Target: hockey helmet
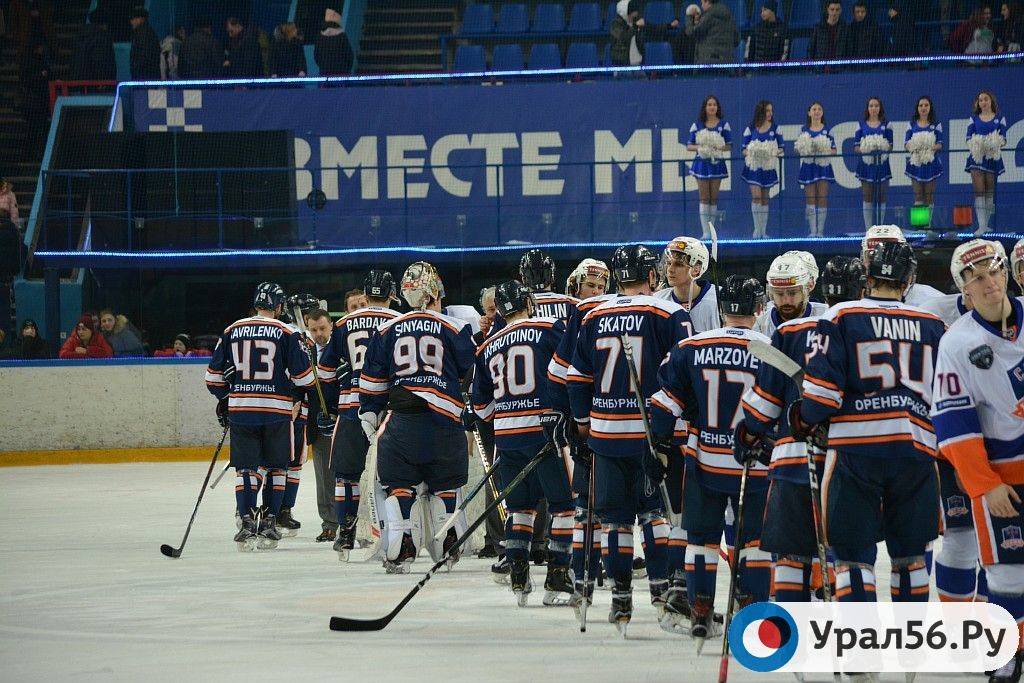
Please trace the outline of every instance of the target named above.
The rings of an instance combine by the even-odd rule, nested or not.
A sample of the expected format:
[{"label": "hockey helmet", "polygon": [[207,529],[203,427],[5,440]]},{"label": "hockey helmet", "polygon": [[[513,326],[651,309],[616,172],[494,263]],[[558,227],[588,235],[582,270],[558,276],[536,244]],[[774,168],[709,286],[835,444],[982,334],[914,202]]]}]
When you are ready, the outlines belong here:
[{"label": "hockey helmet", "polygon": [[974,269],[981,262],[989,260],[988,269],[991,273],[1005,267],[1007,260],[1005,250],[1000,242],[981,239],[974,239],[961,244],[954,250],[951,260],[950,271],[953,279],[959,290],[963,291],[965,285],[972,280],[964,278],[964,271],[969,268]]},{"label": "hockey helmet", "polygon": [[812,253],[806,251],[792,250],[784,253],[784,255],[793,255],[799,258],[806,266],[811,278],[810,288],[813,289],[819,277],[820,273],[816,260]]},{"label": "hockey helmet", "polygon": [[412,264],[407,268],[403,276],[401,287],[402,296],[413,309],[424,310],[432,300],[440,301],[444,295],[443,283],[435,267],[428,262],[420,261]]},{"label": "hockey helmet", "polygon": [[390,271],[379,269],[371,269],[367,274],[364,280],[363,287],[364,294],[368,297],[380,300],[397,301],[396,286],[394,279]]},{"label": "hockey helmet", "polygon": [[572,272],[567,280],[566,292],[572,296],[578,296],[581,283],[589,277],[596,278],[602,280],[607,291],[610,278],[610,272],[606,264],[602,261],[590,258],[586,258],[580,262]]},{"label": "hockey helmet", "polygon": [[1011,274],[1024,291],[1024,238],[1021,238],[1014,246],[1011,253]]},{"label": "hockey helmet", "polygon": [[297,306],[303,315],[313,310],[321,307],[321,301],[315,295],[306,293],[295,294],[287,298],[287,309],[290,313]]},{"label": "hockey helmet", "polygon": [[657,272],[658,259],[653,251],[643,244],[633,244],[618,247],[611,258],[611,270],[618,285],[636,282],[647,281],[651,272]]},{"label": "hockey helmet", "polygon": [[745,278],[739,275],[734,274],[728,276],[725,281],[718,289],[718,299],[721,310],[724,315],[739,316],[753,316],[758,314],[765,301],[765,290],[761,283],[755,278]]},{"label": "hockey helmet", "polygon": [[535,309],[535,303],[533,294],[528,288],[518,281],[512,280],[497,285],[494,296],[496,309],[501,315],[506,317],[522,311],[531,312],[531,307]]},{"label": "hockey helmet", "polygon": [[[699,268],[698,279],[709,269],[710,255],[706,246],[698,239],[686,236],[678,236],[668,243],[663,253],[663,264],[667,265],[672,262]],[[684,258],[688,260],[682,264]]]},{"label": "hockey helmet", "polygon": [[767,271],[767,288],[769,292],[773,289],[786,289],[794,287],[803,287],[805,292],[809,292],[811,285],[811,275],[804,260],[794,253],[786,253],[775,258]]},{"label": "hockey helmet", "polygon": [[286,301],[286,296],[284,290],[279,284],[271,282],[262,282],[257,286],[253,300],[253,307],[258,309],[274,311],[280,306],[283,307]]},{"label": "hockey helmet", "polygon": [[889,242],[906,243],[906,239],[901,229],[895,225],[876,225],[869,228],[862,239],[861,248],[861,257],[862,261],[866,266],[872,250],[879,244],[885,242]]},{"label": "hockey helmet", "polygon": [[831,305],[838,302],[855,300],[861,298],[865,285],[866,278],[863,264],[858,258],[839,255],[832,257],[826,264],[821,278],[822,292],[827,302]]},{"label": "hockey helmet", "polygon": [[913,283],[916,273],[917,261],[911,246],[905,242],[887,241],[881,241],[872,248],[867,266],[867,276],[874,279],[890,281],[905,285]]},{"label": "hockey helmet", "polygon": [[519,266],[520,282],[533,291],[550,291],[555,281],[555,263],[546,253],[538,249],[528,250],[522,257]]}]

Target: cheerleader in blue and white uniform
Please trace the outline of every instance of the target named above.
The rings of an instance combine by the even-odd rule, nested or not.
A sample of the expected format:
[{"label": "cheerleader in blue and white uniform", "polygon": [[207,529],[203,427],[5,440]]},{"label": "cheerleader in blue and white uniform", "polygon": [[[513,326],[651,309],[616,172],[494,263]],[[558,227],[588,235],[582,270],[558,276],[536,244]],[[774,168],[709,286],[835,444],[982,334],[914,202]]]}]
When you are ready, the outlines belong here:
[{"label": "cheerleader in blue and white uniform", "polygon": [[[882,101],[877,97],[870,97],[867,101],[863,118],[854,136],[854,152],[861,155],[855,174],[861,182],[862,190],[862,208],[865,230],[869,230],[872,225],[885,223],[887,192],[891,175],[888,153],[893,147],[893,133],[887,119]],[[876,203],[878,208],[877,214],[875,208]]]},{"label": "cheerleader in blue and white uniform", "polygon": [[742,152],[745,158],[745,164],[740,176],[748,183],[751,194],[751,209],[753,220],[753,238],[765,237],[769,214],[769,196],[772,187],[778,184],[778,158],[782,153],[783,138],[778,132],[773,116],[773,104],[766,100],[762,100],[757,103],[751,124],[744,130]]},{"label": "cheerleader in blue and white uniform", "polygon": [[813,102],[808,108],[806,121],[794,145],[801,158],[797,180],[805,191],[805,214],[811,238],[824,236],[824,229],[827,216],[829,184],[835,182],[832,160],[837,152],[835,141],[825,119],[823,107],[819,102]]},{"label": "cheerleader in blue and white uniform", "polygon": [[943,148],[943,125],[938,122],[933,103],[929,96],[920,96],[917,102],[913,118],[905,135],[905,148],[910,154],[907,160],[905,172],[912,182],[915,206],[928,206],[930,217],[934,208],[934,193],[937,179],[944,173],[943,163],[937,153]]},{"label": "cheerleader in blue and white uniform", "polygon": [[687,150],[698,152],[690,166],[690,174],[696,178],[699,194],[699,214],[703,239],[710,238],[709,222],[714,222],[716,230],[720,230],[717,202],[721,181],[729,175],[725,159],[729,156],[731,140],[731,128],[724,120],[724,114],[717,98],[711,95],[704,98],[697,121],[690,126]]},{"label": "cheerleader in blue and white uniform", "polygon": [[999,114],[998,105],[994,94],[987,90],[982,90],[975,98],[972,116],[966,132],[966,140],[970,151],[965,168],[971,174],[974,197],[975,210],[978,228],[974,234],[981,235],[988,232],[990,222],[995,210],[994,201],[996,178],[1006,171],[1001,156],[1001,150],[1006,140],[1007,126],[1005,117]]}]

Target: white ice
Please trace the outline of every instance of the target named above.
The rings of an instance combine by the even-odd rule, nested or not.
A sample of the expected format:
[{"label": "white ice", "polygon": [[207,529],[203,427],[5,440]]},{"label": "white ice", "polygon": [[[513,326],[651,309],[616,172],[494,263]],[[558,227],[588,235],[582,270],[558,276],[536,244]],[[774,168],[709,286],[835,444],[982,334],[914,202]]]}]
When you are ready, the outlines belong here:
[{"label": "white ice", "polygon": [[[690,640],[658,629],[643,580],[635,582],[635,612],[628,641],[622,641],[606,620],[609,592],[598,591],[587,634],[581,634],[569,608],[542,608],[538,591],[528,609],[517,608],[508,589],[492,583],[487,560],[464,559],[451,574],[438,573],[385,631],[347,635],[328,630],[329,616],[375,617],[388,613],[431,565],[424,554],[407,576],[387,576],[377,563],[339,563],[329,544],[314,543],[318,529],[312,466],[306,468],[294,515],[304,524],[297,538],[282,540],[279,550],[255,554],[238,553],[233,542],[233,482],[230,476],[205,498],[182,558],[172,561],[159,553],[161,543],[179,544],[207,465],[192,463],[0,468],[0,511],[7,530],[0,538],[0,681],[106,680],[387,681],[559,681],[563,682],[716,681],[721,640],[710,640],[699,658]],[[733,660],[729,680],[794,680],[792,675],[751,674]],[[888,559],[880,557],[878,595],[888,594]],[[921,674],[917,681],[969,679]],[[719,596],[724,595],[728,572],[719,571]],[[543,569],[535,568],[534,582],[543,582]],[[903,681],[902,675],[889,674],[884,680]],[[831,680],[830,676],[809,676],[808,680]]]}]

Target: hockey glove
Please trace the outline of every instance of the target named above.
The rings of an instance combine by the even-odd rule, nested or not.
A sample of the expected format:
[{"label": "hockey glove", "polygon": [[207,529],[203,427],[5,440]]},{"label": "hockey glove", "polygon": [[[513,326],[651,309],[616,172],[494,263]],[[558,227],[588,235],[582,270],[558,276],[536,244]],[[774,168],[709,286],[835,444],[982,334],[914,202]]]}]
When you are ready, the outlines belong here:
[{"label": "hockey glove", "polygon": [[471,406],[467,402],[461,414],[461,419],[464,430],[468,432],[473,432],[477,430],[478,417]]},{"label": "hockey glove", "polygon": [[673,434],[661,435],[655,434],[653,436],[655,451],[661,464],[667,467],[668,460],[680,454],[679,448],[672,443]]},{"label": "hockey glove", "polygon": [[559,446],[560,433],[562,430],[562,424],[564,420],[564,416],[560,412],[553,411],[540,415],[540,423],[544,430],[547,440]]},{"label": "hockey glove", "polygon": [[790,404],[787,411],[787,416],[791,432],[794,440],[804,442],[806,441],[814,426],[804,421],[801,414],[802,399],[797,399]]},{"label": "hockey glove", "polygon": [[339,359],[339,363],[336,369],[335,378],[339,387],[347,387],[351,386],[352,374],[352,367],[349,362],[344,359]]},{"label": "hockey glove", "polygon": [[740,421],[734,432],[734,442],[733,455],[738,464],[743,465],[759,462],[766,466],[770,465],[772,445],[763,435],[754,434],[748,431],[745,423]]},{"label": "hockey glove", "polygon": [[227,429],[229,426],[229,399],[226,397],[219,400],[216,407],[216,414],[218,422],[222,428]]},{"label": "hockey glove", "polygon": [[316,419],[316,428],[319,432],[322,435],[329,438],[333,436],[334,429],[336,424],[337,416],[331,413],[318,412]]},{"label": "hockey glove", "polygon": [[233,364],[229,364],[223,369],[222,376],[224,382],[228,385],[229,389],[233,386],[235,371],[236,373],[236,369]]},{"label": "hockey glove", "polygon": [[359,412],[359,417],[362,429],[368,440],[372,442],[375,441],[377,430],[380,424],[380,415],[372,412]]},{"label": "hockey glove", "polygon": [[570,455],[574,462],[586,467],[592,467],[593,461],[593,453],[589,447],[583,440],[574,442],[570,442]]}]

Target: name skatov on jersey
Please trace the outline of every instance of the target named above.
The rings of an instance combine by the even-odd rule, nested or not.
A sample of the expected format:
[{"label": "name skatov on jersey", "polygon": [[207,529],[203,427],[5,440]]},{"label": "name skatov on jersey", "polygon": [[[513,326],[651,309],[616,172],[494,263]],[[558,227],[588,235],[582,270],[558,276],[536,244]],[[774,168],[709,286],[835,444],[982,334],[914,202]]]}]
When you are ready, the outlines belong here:
[{"label": "name skatov on jersey", "polygon": [[921,341],[921,326],[919,321],[885,316],[870,316],[871,323],[876,336],[881,338],[902,339],[913,341]]},{"label": "name skatov on jersey", "polygon": [[640,330],[642,326],[644,318],[642,315],[615,315],[613,316],[603,316],[598,319],[597,334],[610,333],[635,332]]}]

